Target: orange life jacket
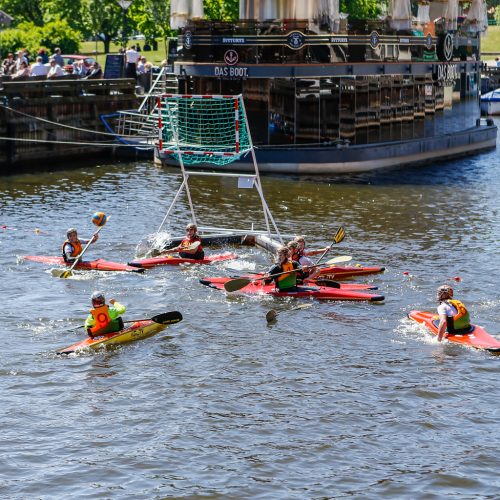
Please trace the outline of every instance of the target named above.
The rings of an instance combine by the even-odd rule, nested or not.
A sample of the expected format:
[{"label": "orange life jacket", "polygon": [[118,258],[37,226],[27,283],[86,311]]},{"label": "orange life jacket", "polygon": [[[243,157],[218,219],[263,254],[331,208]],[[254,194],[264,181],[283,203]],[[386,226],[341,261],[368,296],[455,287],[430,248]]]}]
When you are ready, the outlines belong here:
[{"label": "orange life jacket", "polygon": [[104,305],[91,309],[90,312],[95,321],[95,324],[90,330],[93,335],[100,333],[105,333],[109,324],[113,323],[109,315],[109,309],[108,305],[104,304]]},{"label": "orange life jacket", "polygon": [[63,243],[62,250],[64,260],[66,261],[67,257],[64,251],[64,246],[65,248],[66,244],[70,244],[71,248],[72,248],[71,257],[76,257],[80,254],[82,250],[82,246],[81,241],[77,239],[75,242],[71,242],[67,240]]}]

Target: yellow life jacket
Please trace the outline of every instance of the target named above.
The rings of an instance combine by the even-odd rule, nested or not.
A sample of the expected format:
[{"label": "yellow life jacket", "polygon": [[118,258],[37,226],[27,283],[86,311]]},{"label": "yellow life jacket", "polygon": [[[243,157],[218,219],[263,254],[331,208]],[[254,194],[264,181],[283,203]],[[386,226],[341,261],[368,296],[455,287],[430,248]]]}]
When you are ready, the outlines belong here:
[{"label": "yellow life jacket", "polygon": [[457,314],[452,317],[447,317],[447,327],[448,333],[462,332],[471,328],[470,317],[468,312],[466,308],[462,302],[458,300],[454,299],[450,299],[445,302],[453,306],[457,310]]}]

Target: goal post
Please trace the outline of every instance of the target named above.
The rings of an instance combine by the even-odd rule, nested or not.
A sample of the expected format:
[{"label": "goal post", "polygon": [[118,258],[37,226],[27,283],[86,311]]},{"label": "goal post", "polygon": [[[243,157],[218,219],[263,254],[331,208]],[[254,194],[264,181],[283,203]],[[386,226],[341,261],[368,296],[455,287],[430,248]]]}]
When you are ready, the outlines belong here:
[{"label": "goal post", "polygon": [[[209,175],[238,177],[240,186],[240,179],[247,179],[247,187],[255,187],[262,203],[267,235],[271,237],[271,224],[278,239],[283,242],[276,224],[264,197],[244,104],[242,95],[198,95],[164,94],[158,97],[157,105],[158,119],[158,151],[163,156],[168,156],[180,166],[183,177],[183,181],[170,206],[158,230],[158,233],[165,223],[182,190],[186,191],[193,222],[197,223],[193,204],[189,188],[189,178],[194,175],[208,175],[195,167],[209,164],[218,171]],[[241,174],[229,173],[228,165],[250,154],[253,162],[254,172],[250,174]]]}]

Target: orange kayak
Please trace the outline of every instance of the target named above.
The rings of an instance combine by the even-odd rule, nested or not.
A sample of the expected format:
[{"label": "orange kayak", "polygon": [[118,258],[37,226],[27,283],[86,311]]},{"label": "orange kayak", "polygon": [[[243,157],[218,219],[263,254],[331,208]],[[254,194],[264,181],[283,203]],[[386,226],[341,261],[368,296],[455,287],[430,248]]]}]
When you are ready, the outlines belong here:
[{"label": "orange kayak", "polygon": [[[471,325],[471,332],[460,335],[447,335],[447,341],[455,343],[489,351],[495,353],[500,353],[500,341],[491,336],[485,329],[477,325]],[[413,310],[408,315],[409,318],[419,323],[424,324],[433,335],[437,336],[438,332],[438,321],[434,313]]]}]

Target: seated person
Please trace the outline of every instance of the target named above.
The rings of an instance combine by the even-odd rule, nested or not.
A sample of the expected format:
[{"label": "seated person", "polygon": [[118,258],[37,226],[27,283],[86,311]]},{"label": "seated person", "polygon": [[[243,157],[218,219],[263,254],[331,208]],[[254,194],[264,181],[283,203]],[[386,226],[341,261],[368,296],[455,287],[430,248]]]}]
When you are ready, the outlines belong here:
[{"label": "seated person", "polygon": [[[171,248],[164,251],[161,253],[174,253],[179,252],[179,256],[182,258],[186,258],[198,260],[204,260],[204,251],[201,246],[201,239],[197,233],[197,227],[195,223],[191,223],[186,226],[186,236],[177,247]],[[200,241],[200,245],[193,249],[187,248]]]},{"label": "seated person", "polygon": [[299,268],[300,267],[298,262],[290,259],[290,254],[289,250],[285,245],[277,249],[277,262],[269,270],[267,274],[269,276],[263,281],[268,284],[274,281],[278,290],[281,291],[297,291],[297,280],[298,276],[303,279],[303,276]]},{"label": "seated person", "polygon": [[314,267],[308,268],[313,265],[313,262],[307,257],[300,255],[300,247],[297,241],[293,240],[288,243],[287,246],[289,248],[291,260],[297,261],[302,268],[303,268],[302,272],[303,280],[311,280],[319,276],[321,271],[319,268]]},{"label": "seated person", "polygon": [[82,251],[84,245],[90,242],[95,243],[98,239],[98,234],[94,234],[91,240],[82,240],[78,239],[77,229],[73,228],[69,228],[67,232],[67,238],[63,244],[62,250],[62,254],[63,258],[66,263],[73,263]]},{"label": "seated person", "polygon": [[31,69],[30,76],[34,77],[37,76],[46,76],[48,72],[49,68],[44,64],[41,56],[38,56],[35,63],[31,66]]},{"label": "seated person", "polygon": [[437,297],[438,305],[437,310],[439,318],[438,331],[438,341],[440,342],[450,334],[465,334],[471,332],[471,326],[469,314],[462,302],[453,299],[453,289],[447,285],[441,285],[437,291]]},{"label": "seated person", "polygon": [[91,297],[92,307],[90,313],[85,322],[85,327],[89,336],[93,338],[96,336],[102,335],[119,331],[123,329],[123,322],[121,315],[126,311],[126,307],[113,299],[110,299],[111,306],[106,305],[105,300],[105,295],[101,292],[94,292]]}]

